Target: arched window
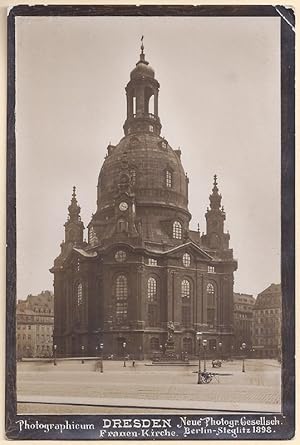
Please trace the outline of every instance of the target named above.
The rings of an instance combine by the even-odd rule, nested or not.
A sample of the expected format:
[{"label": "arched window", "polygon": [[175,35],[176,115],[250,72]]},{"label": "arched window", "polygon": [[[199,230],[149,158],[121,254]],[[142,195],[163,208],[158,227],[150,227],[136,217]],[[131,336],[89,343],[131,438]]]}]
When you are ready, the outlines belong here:
[{"label": "arched window", "polygon": [[212,283],[208,283],[207,286],[207,305],[211,307],[211,306],[215,306],[215,288],[213,284]]},{"label": "arched window", "polygon": [[77,286],[77,306],[81,306],[83,303],[83,288],[82,283],[79,283]]},{"label": "arched window", "polygon": [[186,252],[183,256],[183,264],[185,267],[189,267],[191,262],[191,258],[189,254],[187,253]]},{"label": "arched window", "polygon": [[134,95],[133,100],[132,106],[133,110],[133,113],[135,116],[136,112],[136,98]]},{"label": "arched window", "polygon": [[150,341],[150,347],[152,351],[158,351],[159,349],[159,339],[155,337],[152,337]]},{"label": "arched window", "polygon": [[165,183],[166,187],[171,188],[172,188],[172,172],[168,170],[166,170],[165,173]]},{"label": "arched window", "polygon": [[175,221],[173,224],[173,238],[176,239],[181,239],[182,237],[182,227],[180,222],[179,221]]},{"label": "arched window", "polygon": [[157,297],[157,283],[155,278],[151,277],[148,280],[148,287],[147,292],[148,302],[152,302],[156,301]]},{"label": "arched window", "polygon": [[148,314],[148,322],[149,326],[154,327],[158,325],[159,320],[158,301],[158,288],[157,281],[155,278],[151,277],[148,279],[147,286],[147,294],[148,308],[147,306]]},{"label": "arched window", "polygon": [[181,297],[184,298],[189,299],[190,297],[190,282],[186,279],[184,279],[181,284]]},{"label": "arched window", "polygon": [[120,323],[126,320],[127,318],[127,304],[128,290],[127,277],[124,275],[119,275],[116,280],[115,287],[115,300],[116,298],[115,306],[115,311],[116,323]]},{"label": "arched window", "polygon": [[148,87],[146,87],[144,91],[144,112],[147,114],[153,114],[154,112],[154,92],[152,88]]},{"label": "arched window", "polygon": [[190,326],[191,322],[191,289],[190,282],[186,279],[184,279],[181,284],[181,288],[182,306],[181,310],[182,312],[182,324],[185,328],[186,327]]},{"label": "arched window", "polygon": [[151,95],[149,99],[148,108],[147,112],[151,114],[154,114],[154,95]]},{"label": "arched window", "polygon": [[215,323],[215,311],[216,313],[215,306],[215,287],[212,283],[208,283],[206,288],[207,294],[207,323],[212,327]]}]

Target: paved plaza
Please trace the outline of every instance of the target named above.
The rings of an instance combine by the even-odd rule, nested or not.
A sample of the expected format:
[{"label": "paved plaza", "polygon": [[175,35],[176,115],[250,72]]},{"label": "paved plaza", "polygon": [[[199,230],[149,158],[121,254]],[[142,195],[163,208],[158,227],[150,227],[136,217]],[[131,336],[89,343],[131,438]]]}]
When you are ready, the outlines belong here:
[{"label": "paved plaza", "polygon": [[122,361],[104,361],[104,372],[100,374],[99,363],[94,360],[86,360],[83,365],[80,360],[58,361],[56,367],[49,361],[24,362],[18,363],[17,381],[18,413],[43,414],[74,413],[78,414],[125,413],[192,413],[209,412],[232,413],[236,412],[279,413],[281,408],[281,368],[276,360],[256,360],[252,359],[245,362],[246,372],[242,373],[242,361],[224,362],[221,368],[211,368],[211,361],[207,362],[207,371],[230,375],[217,375],[210,384],[197,384],[198,361],[190,362],[190,366],[151,366],[151,362],[136,361],[134,368],[129,360],[124,368]]}]

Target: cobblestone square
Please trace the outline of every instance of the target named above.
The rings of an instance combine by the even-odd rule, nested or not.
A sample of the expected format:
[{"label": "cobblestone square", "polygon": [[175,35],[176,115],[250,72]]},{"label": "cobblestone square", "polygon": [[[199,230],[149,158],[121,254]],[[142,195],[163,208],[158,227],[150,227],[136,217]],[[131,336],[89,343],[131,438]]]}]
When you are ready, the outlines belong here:
[{"label": "cobblestone square", "polygon": [[152,366],[150,362],[136,362],[134,367],[129,360],[124,368],[123,361],[104,361],[104,373],[100,372],[97,360],[85,360],[83,365],[80,360],[58,361],[56,367],[49,361],[31,361],[19,363],[17,377],[18,413],[46,414],[69,413],[146,413],[153,412],[162,413],[233,412],[278,413],[281,409],[281,367],[276,360],[245,360],[245,372],[242,372],[242,361],[223,362],[221,368],[212,368],[211,361],[207,362],[207,371],[217,373],[210,384],[197,385],[198,361],[192,361],[189,366]]}]

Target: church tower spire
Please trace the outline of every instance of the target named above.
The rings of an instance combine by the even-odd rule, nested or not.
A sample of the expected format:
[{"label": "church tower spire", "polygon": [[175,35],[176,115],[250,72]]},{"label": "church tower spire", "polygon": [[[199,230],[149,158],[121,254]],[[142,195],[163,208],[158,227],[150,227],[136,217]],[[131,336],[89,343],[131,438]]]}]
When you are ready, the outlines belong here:
[{"label": "church tower spire", "polygon": [[212,192],[209,197],[210,203],[210,208],[207,208],[207,211],[205,215],[206,219],[206,235],[203,236],[203,240],[204,244],[213,249],[219,250],[228,249],[229,247],[229,241],[230,237],[228,233],[224,234],[224,223],[226,216],[223,205],[221,208],[221,202],[222,196],[219,192],[218,184],[217,179],[216,173],[213,178],[213,185]]},{"label": "church tower spire", "polygon": [[130,80],[126,86],[127,104],[127,117],[123,127],[125,135],[138,132],[148,132],[156,135],[160,135],[161,125],[158,113],[158,101],[159,83],[155,78],[155,72],[149,64],[145,57],[143,40],[145,36],[142,36],[142,40],[140,58],[136,64],[136,67],[130,72]]},{"label": "church tower spire", "polygon": [[214,178],[212,193],[209,198],[210,200],[210,206],[212,210],[217,210],[220,208],[222,196],[223,195],[219,194],[219,190],[217,186],[217,176],[215,173]]},{"label": "church tower spire", "polygon": [[64,226],[65,226],[65,243],[71,243],[78,244],[83,243],[83,234],[84,226],[81,220],[80,213],[81,208],[78,204],[76,196],[76,188],[74,185],[72,196],[71,203],[68,208],[68,219]]}]

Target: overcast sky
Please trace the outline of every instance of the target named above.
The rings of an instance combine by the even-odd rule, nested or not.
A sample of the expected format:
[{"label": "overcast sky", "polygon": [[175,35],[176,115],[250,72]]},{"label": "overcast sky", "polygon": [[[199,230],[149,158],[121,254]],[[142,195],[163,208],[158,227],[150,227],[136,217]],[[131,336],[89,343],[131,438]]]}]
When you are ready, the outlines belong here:
[{"label": "overcast sky", "polygon": [[17,298],[25,298],[29,294],[52,288],[53,277],[49,270],[60,250],[73,185],[77,186],[82,219],[86,226],[96,208],[96,186],[108,143],[117,144],[123,135],[122,127],[126,116],[126,100],[124,88],[139,57],[140,37],[144,35],[145,53],[160,83],[159,108],[163,134],[174,149],[181,147],[183,165],[190,179],[189,209],[192,214],[191,229],[196,229],[198,221],[201,232],[205,230],[205,213],[212,187],[213,175],[217,174],[227,217],[225,228],[231,235],[230,244],[238,261],[238,269],[235,273],[235,291],[256,295],[273,282],[280,283],[280,18],[232,18],[98,17],[18,17],[16,29],[17,105],[16,113],[17,145]]}]

